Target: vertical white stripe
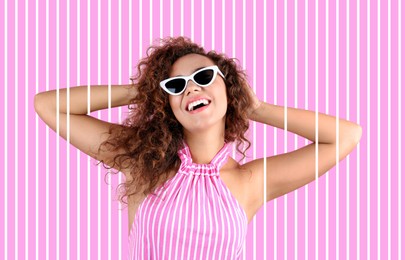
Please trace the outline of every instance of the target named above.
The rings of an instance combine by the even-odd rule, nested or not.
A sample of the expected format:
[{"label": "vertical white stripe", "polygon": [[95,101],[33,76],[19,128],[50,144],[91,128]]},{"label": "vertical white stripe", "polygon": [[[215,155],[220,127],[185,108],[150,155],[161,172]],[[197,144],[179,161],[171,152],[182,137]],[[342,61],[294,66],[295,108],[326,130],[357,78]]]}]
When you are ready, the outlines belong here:
[{"label": "vertical white stripe", "polygon": [[[39,244],[39,208],[38,210],[39,204],[39,181],[38,177],[39,173],[39,146],[38,135],[39,137],[38,130],[38,116],[36,113],[35,118],[35,149],[36,153],[35,158],[35,241],[35,258],[39,260],[39,248],[38,250]],[[35,89],[37,94],[39,91],[39,82],[38,71],[39,55],[38,51],[39,47],[38,41],[39,37],[39,26],[38,22],[39,18],[38,13],[38,0],[36,0],[35,5],[35,11],[36,13],[35,18],[35,47],[35,79],[36,85]]]},{"label": "vertical white stripe", "polygon": [[139,28],[138,26],[139,32],[138,38],[139,46],[138,52],[139,54],[139,58],[143,57],[142,56],[142,44],[143,30],[143,26],[142,22],[143,18],[142,2],[144,1],[139,1],[139,10],[138,14],[139,20],[138,19],[139,24]]},{"label": "vertical white stripe", "polygon": [[[294,107],[297,108],[298,106],[298,0],[294,0]],[[296,189],[294,192],[294,259],[297,260],[298,258],[298,192]],[[294,150],[298,149],[298,137],[296,134],[294,137]]]},{"label": "vertical white stripe", "polygon": [[[277,204],[278,200],[276,199],[272,201],[274,201],[274,220],[273,224],[274,234],[274,245],[273,259],[277,259],[277,251],[278,253],[277,246],[277,231],[278,233],[277,224],[277,214],[278,216],[277,208]],[[264,247],[265,249],[265,246]]]},{"label": "vertical white stripe", "polygon": [[[242,55],[243,65],[243,69],[246,69],[246,0],[243,0],[242,5],[242,36],[243,40],[242,47]],[[213,22],[214,24],[214,19]]]},{"label": "vertical white stripe", "polygon": [[[201,18],[202,16],[201,25],[201,43],[203,47],[205,43],[205,20],[204,22],[205,16],[205,7],[204,5],[205,1],[201,1]],[[171,2],[171,12],[172,16],[171,23],[173,20],[173,0]]]},{"label": "vertical white stripe", "polygon": [[[287,134],[287,106],[288,98],[287,100],[288,90],[287,66],[288,61],[287,58],[287,35],[288,31],[287,24],[287,1],[284,1],[284,152],[287,152],[287,141],[288,143]],[[287,258],[287,255],[284,256]],[[287,201],[284,202],[287,203]]]},{"label": "vertical white stripe", "polygon": [[153,1],[149,1],[150,5],[149,12],[149,43],[152,44],[153,40]]},{"label": "vertical white stripe", "polygon": [[398,259],[402,259],[402,102],[402,44],[402,28],[401,30],[402,24],[402,19],[401,15],[402,9],[401,4],[402,6],[402,1],[398,1],[398,62],[398,232]]},{"label": "vertical white stripe", "polygon": [[[138,38],[139,45],[138,48],[138,62],[142,57],[142,12],[143,14],[142,5],[142,1],[139,1],[138,9],[139,25],[138,29],[139,31],[138,35],[136,35]],[[139,232],[143,232],[143,228],[141,225]],[[137,247],[141,246],[139,245],[135,245],[135,250],[137,250]],[[132,15],[131,11],[129,14],[130,18]],[[143,256],[143,250],[142,252],[142,258]],[[172,11],[171,9],[171,13],[172,15]],[[138,207],[138,211],[140,210]],[[131,39],[132,41],[132,36]],[[137,230],[136,228],[135,230]]]},{"label": "vertical white stripe", "polygon": [[391,188],[391,145],[391,100],[391,0],[389,0],[388,3],[388,56],[387,54],[388,62],[388,104],[387,102],[388,110],[388,156],[387,154],[388,162],[388,166],[387,164],[388,170],[388,211],[388,249],[388,259],[391,259],[391,252],[392,248],[391,241]]},{"label": "vertical white stripe", "polygon": [[[257,29],[257,1],[253,0],[253,50],[253,90],[255,94],[257,91],[257,79],[256,81],[257,73],[256,74],[257,66]],[[253,122],[253,142],[256,148],[256,126],[257,126],[256,122]],[[255,159],[256,152],[254,148],[254,157]]]},{"label": "vertical white stripe", "polygon": [[[284,38],[283,42],[284,46],[284,56],[283,54],[284,62],[284,153],[288,152],[288,132],[287,125],[288,117],[287,113],[288,95],[288,88],[287,67],[288,63],[287,56],[287,37],[288,31],[287,22],[288,24],[287,15],[287,1],[284,1]],[[284,249],[284,258],[288,260],[288,249],[287,245],[288,237],[288,227],[287,229],[288,221],[287,215],[288,213],[288,196],[286,193],[284,196],[284,241],[283,245]]]},{"label": "vertical white stripe", "polygon": [[[108,66],[108,118],[108,122],[111,122],[111,61],[111,7],[111,0],[109,0],[108,3]],[[108,260],[111,260],[111,235],[112,237],[111,230],[111,188],[113,187],[108,187],[108,196],[107,194],[108,200],[107,204],[108,210],[107,208],[108,213],[107,220],[108,232],[107,230],[108,236],[107,240],[108,246],[108,251],[107,249],[108,255]],[[109,170],[107,173],[107,182],[110,186],[111,184],[111,174],[112,174]]]},{"label": "vertical white stripe", "polygon": [[[336,2],[336,60],[336,83],[335,87],[336,103],[336,143],[339,144],[339,105],[340,100],[339,95],[340,78],[339,63],[340,54],[339,35],[339,27],[340,23],[339,18],[340,13],[339,6],[339,2]],[[339,256],[340,250],[339,239],[340,227],[339,198],[340,197],[339,193],[340,189],[339,180],[339,163],[338,165],[339,159],[339,145],[336,145],[336,157],[335,161],[336,165],[336,259],[340,259],[340,254]]]},{"label": "vertical white stripe", "polygon": [[[356,113],[357,123],[360,124],[360,65],[360,0],[357,0],[356,3],[356,45],[356,92],[357,90],[356,97]],[[359,145],[357,149],[356,160],[357,160],[356,165],[356,250],[356,258],[360,260],[360,153],[361,145]]]},{"label": "vertical white stripe", "polygon": [[[235,26],[236,28],[235,21],[235,0],[233,0],[233,29],[232,27],[233,33],[233,37],[232,35],[233,39],[233,56],[231,57],[235,57],[236,56],[235,51],[236,53],[235,46]],[[235,158],[236,156],[236,143],[233,143],[232,152],[232,157]]]},{"label": "vertical white stripe", "polygon": [[[242,66],[245,71],[246,69],[246,0],[243,0],[242,3],[242,44]],[[234,144],[232,157],[233,156],[234,158],[236,155],[236,144]],[[222,50],[225,51],[223,46]]]},{"label": "vertical white stripe", "polygon": [[[256,70],[257,66],[257,56],[256,58],[257,52],[256,46],[257,42],[257,30],[256,32],[257,24],[257,1],[255,0],[253,2],[253,89],[254,93],[257,93],[257,82],[256,78],[257,76]],[[257,157],[257,122],[253,121],[253,147],[254,145],[253,152],[253,159],[254,161]],[[257,237],[257,222],[255,217],[254,215],[253,224],[253,242],[254,246],[256,246],[257,240],[256,235]],[[246,242],[245,240],[244,246],[244,250],[243,259],[246,259]],[[253,250],[253,259],[256,259],[257,250]],[[243,163],[244,165],[246,162],[246,158],[244,158]]]},{"label": "vertical white stripe", "polygon": [[[264,201],[264,206],[263,213],[264,219],[263,223],[264,237],[264,258],[267,258],[267,208],[266,204],[267,200],[267,163],[266,159],[267,155],[267,130],[265,125],[263,131],[264,138],[263,143],[264,143],[263,158],[265,158],[264,163],[264,174],[263,178],[264,194],[263,193]],[[263,52],[264,57],[263,62],[264,71],[263,86],[263,101],[266,102],[267,92],[267,86],[266,88],[267,82],[267,48],[266,50],[267,44],[267,15],[266,17],[267,9],[267,4],[265,0],[264,2],[263,14],[264,20],[263,33],[264,37],[263,38],[264,40],[263,47],[264,45]],[[255,70],[256,74],[256,68]],[[256,218],[255,221],[256,224]]]},{"label": "vertical white stripe", "polygon": [[[226,39],[225,34],[226,36],[225,25],[225,18],[226,14],[225,9],[225,1],[222,1],[222,47],[221,51],[225,53],[225,47]],[[255,28],[253,31],[255,32]],[[253,20],[255,20],[254,18]]]},{"label": "vertical white stripe", "polygon": [[181,7],[180,11],[181,10],[180,14],[181,22],[181,35],[184,35],[184,0],[181,0]]},{"label": "vertical white stripe", "polygon": [[[233,0],[232,3],[232,57],[236,57],[236,5],[235,0]],[[257,252],[256,248],[257,238],[257,220],[255,215],[253,218],[253,259],[256,260],[256,256]],[[253,143],[255,148],[253,150],[253,159],[256,159],[256,151],[257,147],[256,140],[256,122],[253,122],[253,132],[254,130],[253,139]],[[246,259],[246,253],[247,241],[245,241],[243,259]],[[256,73],[256,69],[254,69],[252,73]],[[256,54],[252,55],[255,59],[256,55]],[[253,76],[254,81],[256,78],[256,76]],[[256,29],[252,32],[256,33]],[[256,23],[256,19],[255,18],[254,23]],[[255,24],[253,28],[256,28]],[[255,88],[256,88],[255,84],[253,84]]]},{"label": "vertical white stripe", "polygon": [[[305,104],[305,109],[308,109],[308,0],[305,0],[305,53]],[[305,189],[305,260],[308,260],[308,187],[306,184]],[[305,140],[305,145],[309,144],[307,139],[305,139]]]},{"label": "vertical white stripe", "polygon": [[[349,57],[350,51],[350,44],[349,46],[350,38],[350,32],[349,28],[350,20],[350,1],[346,0],[346,102],[346,120],[350,120],[350,81],[349,83],[350,75],[350,69],[351,69]],[[345,186],[346,192],[346,255],[345,259],[349,259],[350,247],[350,216],[350,179],[351,175],[350,170],[350,153],[346,158],[346,188]]]},{"label": "vertical white stripe", "polygon": [[[97,255],[97,259],[101,260],[101,180],[101,167],[102,166],[98,165],[97,170]],[[98,0],[97,11],[97,85],[101,85],[101,0]],[[101,111],[97,111],[97,118],[101,120]]]},{"label": "vertical white stripe", "polygon": [[[163,38],[163,6],[163,0],[160,0],[159,7],[159,18],[160,16],[159,25],[159,37],[162,38]],[[192,29],[192,39],[194,39],[194,17],[192,21],[193,22]],[[119,3],[120,7],[121,5],[121,0]],[[194,5],[194,0],[192,4]],[[193,11],[194,13],[194,10]]]},{"label": "vertical white stripe", "polygon": [[381,198],[380,200],[381,194],[381,112],[381,100],[380,96],[381,92],[381,64],[380,66],[381,58],[381,28],[380,30],[381,19],[380,0],[377,0],[377,259],[381,259]]},{"label": "vertical white stripe", "polygon": [[315,259],[318,260],[319,258],[319,224],[318,226],[319,218],[319,182],[318,177],[319,171],[318,167],[319,161],[319,113],[318,115],[319,107],[319,50],[318,52],[319,46],[319,31],[318,33],[319,27],[319,4],[317,0],[315,2]]},{"label": "vertical white stripe", "polygon": [[[76,223],[77,227],[76,232],[77,232],[76,237],[76,244],[77,250],[76,259],[80,259],[81,253],[80,255],[81,249],[81,233],[80,229],[81,225],[80,215],[81,195],[81,186],[80,181],[81,175],[80,156],[80,152],[78,149],[76,152],[77,161],[76,178],[76,185],[77,189],[76,196]],[[77,85],[80,85],[80,79],[81,63],[80,52],[81,48],[80,44],[81,42],[80,37],[81,29],[81,24],[80,0],[77,0],[76,4],[77,6],[77,23],[76,28],[77,36],[76,34],[77,40],[77,49],[76,47],[77,55],[77,60],[76,64],[77,72]]]},{"label": "vertical white stripe", "polygon": [[232,0],[232,57],[235,57],[236,55],[236,5],[235,0]]},{"label": "vertical white stripe", "polygon": [[[248,69],[246,67],[246,0],[243,0],[242,3],[242,25],[243,23],[242,30],[242,36],[243,40],[242,45],[242,66],[244,70]],[[236,154],[236,150],[234,148],[234,155]],[[236,148],[236,145],[235,146]]]},{"label": "vertical white stripe", "polygon": [[[170,36],[173,36],[173,23],[174,19],[173,14],[173,0],[170,0]],[[142,0],[141,2],[140,0],[140,6],[141,4]],[[204,26],[203,22],[202,25],[203,26]],[[202,11],[203,13],[203,8]],[[204,17],[203,15],[202,17]],[[140,33],[139,35],[141,35]],[[203,33],[202,35],[204,35]],[[202,4],[203,6],[203,3]]]},{"label": "vertical white stripe", "polygon": [[398,145],[398,205],[398,231],[399,229],[398,236],[398,259],[402,259],[402,173],[402,114],[402,102],[401,104],[402,98],[402,28],[401,30],[402,24],[402,9],[401,4],[402,6],[402,1],[398,1],[398,62]]},{"label": "vertical white stripe", "polygon": [[[7,113],[8,105],[8,45],[8,1],[6,0],[4,3],[4,86],[6,86],[4,89],[4,172],[7,173],[8,171],[8,111]],[[4,174],[4,259],[8,259],[8,174]]]},{"label": "vertical white stripe", "polygon": [[[18,62],[18,54],[19,48],[17,47],[19,42],[18,35],[19,30],[18,25],[18,12],[19,10],[18,5],[18,1],[15,1],[15,13],[14,17],[15,29],[15,39],[14,41],[16,46],[14,50],[14,62],[15,60],[14,75],[15,88],[14,115],[15,121],[14,130],[15,134],[14,139],[14,145],[15,151],[14,155],[15,169],[14,180],[15,178],[14,185],[14,202],[15,200],[14,215],[15,220],[14,225],[14,251],[15,259],[18,259],[18,254],[19,248],[17,247],[18,243],[19,233],[18,228],[19,222],[18,220],[19,216],[18,205],[19,205],[18,201],[19,197],[18,195],[19,189],[18,190],[19,180],[18,176],[19,174],[19,163],[18,159],[19,149],[19,144],[18,140],[19,136],[18,132],[19,128],[18,120],[19,118],[19,109],[18,111],[19,104],[18,99],[19,95],[19,91],[18,70],[19,63]],[[6,84],[4,88],[9,88]]]},{"label": "vertical white stripe", "polygon": [[59,259],[60,255],[60,196],[60,168],[59,170],[60,162],[60,141],[59,137],[60,129],[60,117],[58,112],[60,107],[59,91],[60,81],[60,73],[59,69],[60,59],[60,54],[59,37],[60,33],[59,26],[60,28],[59,17],[60,17],[59,12],[59,0],[58,0],[56,4],[56,96],[56,100],[57,104],[56,106],[57,116],[56,123],[57,121],[56,142],[56,258]]},{"label": "vertical white stripe", "polygon": [[[211,2],[211,40],[212,44],[211,49],[215,49],[215,17],[215,1],[213,0]],[[182,16],[183,18],[183,15]],[[182,32],[183,34],[183,31]]]},{"label": "vertical white stripe", "polygon": [[[122,73],[119,73],[124,70],[122,70],[122,18],[123,20],[122,13],[122,3],[120,0],[118,3],[118,59],[118,85],[122,85]],[[116,248],[120,248],[122,244],[122,217],[121,206],[122,206],[120,201],[118,201],[118,211],[115,213],[118,214],[118,240],[116,244]],[[118,107],[118,123],[121,124],[121,119],[122,107]],[[118,186],[122,181],[122,175],[120,171],[118,174]],[[121,260],[122,258],[122,250],[118,250],[118,259]],[[129,55],[129,60],[131,60],[133,56]],[[128,9],[131,10],[131,8]],[[131,66],[128,67],[131,68]]]},{"label": "vertical white stripe", "polygon": [[[46,260],[49,260],[49,230],[50,232],[49,225],[49,171],[49,127],[47,127],[46,130],[46,181],[45,179],[46,185],[46,218],[45,222],[46,228]],[[49,91],[49,0],[46,0],[46,55],[46,91]]]},{"label": "vertical white stripe", "polygon": [[[45,154],[46,166],[45,174],[46,190],[46,196],[45,194],[46,200],[46,210],[45,225],[46,225],[45,229],[46,243],[45,248],[46,256],[46,260],[49,260],[49,127],[47,127],[46,130],[46,150]],[[49,89],[49,0],[47,0],[46,3],[46,51],[45,49],[46,55],[46,62],[45,60],[46,66],[46,81],[45,83],[47,92]]]},{"label": "vertical white stripe", "polygon": [[69,1],[66,2],[67,18],[67,28],[66,35],[67,33],[66,49],[67,69],[66,73],[67,87],[67,136],[66,155],[66,185],[66,205],[67,209],[66,216],[66,223],[67,221],[66,231],[67,247],[66,251],[67,255],[67,259],[70,259],[70,144],[70,86],[70,6]]},{"label": "vertical white stripe", "polygon": [[[128,66],[129,70],[129,74],[131,77],[133,72],[132,69],[132,36],[133,38],[132,31],[132,1],[129,1],[128,15],[129,19],[128,24],[128,50],[129,56],[130,58],[128,59],[129,63]],[[122,116],[120,112],[119,114],[120,118]],[[121,49],[120,52],[121,54]]]},{"label": "vertical white stripe", "polygon": [[[305,41],[304,53],[305,52],[304,58],[305,70],[304,74],[305,76],[305,109],[308,109],[308,1],[310,0],[305,0]],[[305,145],[307,145],[309,143],[307,139],[305,139]],[[307,240],[307,235],[306,237],[306,242]],[[307,250],[307,245],[306,248]]]},{"label": "vertical white stripe", "polygon": [[367,201],[367,236],[366,234],[367,240],[367,259],[370,259],[370,202],[370,143],[370,87],[370,61],[371,63],[370,56],[370,0],[367,3],[367,145]]},{"label": "vertical white stripe", "polygon": [[[29,31],[28,22],[29,17],[28,12],[28,0],[25,0],[25,114],[25,155],[25,212],[24,216],[25,228],[25,259],[28,259],[28,236],[29,232],[28,225],[29,214],[28,210],[28,194],[29,190],[28,179],[29,159],[28,152],[29,148],[28,135],[28,93],[29,93],[28,88],[28,56],[29,58],[28,51],[28,29]],[[5,72],[5,81],[8,74]],[[7,36],[6,32],[4,36]],[[5,65],[5,70],[7,67]],[[4,27],[7,28],[7,26]],[[7,41],[4,42],[7,43]]]},{"label": "vertical white stripe", "polygon": [[[325,98],[326,114],[329,114],[329,0],[327,0],[325,6],[325,20],[326,25],[325,36],[325,67],[326,65],[325,72],[325,83],[326,81]],[[325,202],[326,200],[325,207],[325,254],[328,259],[329,255],[329,174],[325,174],[325,179],[326,185],[325,183],[326,188],[325,193]]]},{"label": "vertical white stripe", "polygon": [[[274,43],[273,53],[274,57],[273,62],[274,81],[273,82],[274,89],[273,94],[273,100],[274,104],[277,104],[277,1],[274,1],[273,12],[273,27],[274,25],[273,34],[274,32],[273,39],[273,45]],[[273,199],[274,207],[274,211],[273,216],[274,214],[273,226],[274,230],[273,237],[273,258],[277,260],[277,199],[275,199],[274,201]],[[273,136],[273,154],[276,155],[277,153],[277,131],[274,127],[273,131],[274,135]],[[266,163],[266,160],[264,160],[264,163]],[[265,168],[266,164],[264,164]],[[264,176],[266,176],[265,173]]]},{"label": "vertical white stripe", "polygon": [[[81,217],[80,209],[80,205],[81,195],[80,190],[81,188],[80,183],[81,171],[80,156],[80,152],[81,151],[77,150],[76,155],[77,164],[76,171],[76,176],[77,180],[76,185],[77,189],[76,196],[77,196],[76,201],[76,233],[77,231],[76,238],[76,259],[80,260],[81,252],[81,224],[80,215]],[[80,84],[80,78],[77,79],[78,85]]]},{"label": "vertical white stripe", "polygon": [[194,4],[194,0],[192,0],[191,3],[191,11],[190,9],[191,17],[191,40],[194,41],[194,27],[195,21],[194,19],[195,15],[194,13],[195,9]]},{"label": "vertical white stripe", "polygon": [[[90,111],[90,96],[91,94],[90,89],[91,77],[90,79],[91,73],[90,67],[91,65],[91,59],[90,61],[91,56],[90,47],[91,42],[90,23],[90,13],[91,15],[90,8],[90,2],[92,1],[88,1],[87,4],[87,82],[87,112],[89,115]],[[91,157],[87,156],[87,259],[91,259],[91,246],[90,242],[91,236],[90,229],[91,221],[90,223],[91,218],[90,195],[90,187],[91,189],[90,180],[90,158]]]}]

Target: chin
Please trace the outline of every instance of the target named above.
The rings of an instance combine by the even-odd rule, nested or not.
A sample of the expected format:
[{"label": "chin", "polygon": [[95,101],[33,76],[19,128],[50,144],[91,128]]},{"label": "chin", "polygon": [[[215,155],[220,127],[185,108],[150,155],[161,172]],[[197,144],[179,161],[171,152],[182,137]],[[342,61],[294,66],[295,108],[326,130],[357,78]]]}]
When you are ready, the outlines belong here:
[{"label": "chin", "polygon": [[191,122],[190,121],[186,124],[182,124],[184,129],[188,132],[191,133],[195,133],[197,134],[213,128],[217,128],[223,131],[224,131],[225,127],[225,118],[221,119],[213,120],[211,117],[211,120],[202,120]]}]

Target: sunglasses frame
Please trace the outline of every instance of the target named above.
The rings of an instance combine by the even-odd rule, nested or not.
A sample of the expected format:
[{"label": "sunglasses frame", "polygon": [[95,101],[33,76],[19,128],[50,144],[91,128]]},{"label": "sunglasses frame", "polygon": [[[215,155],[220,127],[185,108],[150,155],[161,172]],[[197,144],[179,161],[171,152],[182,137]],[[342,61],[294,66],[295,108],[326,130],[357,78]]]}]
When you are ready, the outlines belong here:
[{"label": "sunglasses frame", "polygon": [[[180,95],[184,92],[187,87],[188,81],[190,80],[194,82],[197,85],[201,87],[206,87],[212,84],[214,80],[215,80],[218,73],[225,79],[225,77],[223,74],[216,65],[212,65],[214,66],[210,66],[202,68],[196,71],[195,72],[188,76],[178,76],[169,78],[164,80],[160,82],[160,87],[168,93],[168,94],[176,96],[176,95]],[[194,80],[194,76],[199,73],[205,70],[210,70],[210,68],[214,72],[213,76],[211,80],[208,84],[202,85],[198,83]],[[168,82],[175,79],[183,79],[185,80],[185,84],[183,90],[178,93],[173,93],[164,85]]]}]

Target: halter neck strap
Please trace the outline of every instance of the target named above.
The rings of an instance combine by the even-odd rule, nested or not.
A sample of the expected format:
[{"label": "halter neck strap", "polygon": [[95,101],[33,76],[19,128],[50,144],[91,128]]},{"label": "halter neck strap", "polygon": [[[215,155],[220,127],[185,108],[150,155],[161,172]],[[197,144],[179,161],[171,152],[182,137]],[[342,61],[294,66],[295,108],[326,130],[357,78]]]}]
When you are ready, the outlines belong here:
[{"label": "halter neck strap", "polygon": [[224,145],[213,158],[210,163],[206,164],[198,164],[193,162],[189,146],[184,142],[184,147],[177,152],[182,162],[179,171],[180,172],[187,175],[193,174],[194,175],[202,175],[219,176],[219,170],[227,161],[229,153],[229,144],[225,143]]}]

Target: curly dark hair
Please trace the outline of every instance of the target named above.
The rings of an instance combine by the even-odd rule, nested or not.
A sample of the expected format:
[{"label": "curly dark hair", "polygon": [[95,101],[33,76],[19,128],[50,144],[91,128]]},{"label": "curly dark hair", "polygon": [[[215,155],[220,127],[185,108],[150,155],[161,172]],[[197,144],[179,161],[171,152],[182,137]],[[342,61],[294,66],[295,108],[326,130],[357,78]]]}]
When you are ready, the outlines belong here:
[{"label": "curly dark hair", "polygon": [[161,180],[168,180],[170,172],[177,171],[181,162],[177,154],[183,143],[183,128],[174,116],[169,103],[168,94],[161,89],[159,85],[160,81],[169,77],[172,66],[177,59],[188,54],[199,54],[207,57],[213,61],[225,75],[225,82],[228,101],[225,124],[225,142],[236,142],[237,151],[245,157],[245,153],[251,144],[245,136],[249,123],[247,111],[251,104],[246,76],[235,60],[214,51],[207,52],[200,46],[183,37],[162,39],[162,44],[149,47],[146,57],[141,60],[137,67],[137,75],[133,77],[133,87],[137,88],[138,93],[129,106],[129,115],[122,125],[112,125],[109,131],[109,138],[101,144],[100,149],[105,149],[112,152],[125,151],[116,155],[113,161],[113,165],[109,167],[130,172],[132,178],[121,185],[122,193],[119,199],[125,203],[129,196],[142,192],[146,195],[152,193]]}]

